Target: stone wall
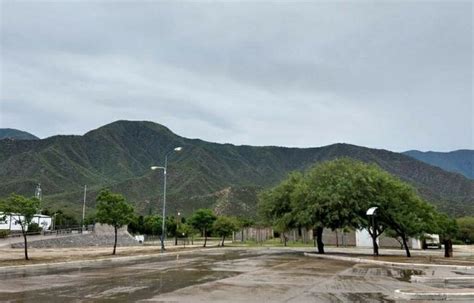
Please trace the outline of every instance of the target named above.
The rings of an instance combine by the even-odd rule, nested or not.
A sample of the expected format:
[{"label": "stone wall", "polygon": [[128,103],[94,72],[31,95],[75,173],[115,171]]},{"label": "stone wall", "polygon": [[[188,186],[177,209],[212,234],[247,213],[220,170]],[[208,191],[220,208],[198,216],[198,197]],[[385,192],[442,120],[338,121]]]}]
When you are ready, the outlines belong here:
[{"label": "stone wall", "polygon": [[[28,248],[67,248],[80,247],[103,246],[113,246],[114,242],[114,227],[97,224],[93,232],[88,234],[75,234],[69,236],[30,241],[28,243]],[[140,245],[127,231],[126,226],[125,228],[120,229],[117,235],[117,246],[129,246]],[[12,244],[12,248],[24,248],[24,242]]]}]

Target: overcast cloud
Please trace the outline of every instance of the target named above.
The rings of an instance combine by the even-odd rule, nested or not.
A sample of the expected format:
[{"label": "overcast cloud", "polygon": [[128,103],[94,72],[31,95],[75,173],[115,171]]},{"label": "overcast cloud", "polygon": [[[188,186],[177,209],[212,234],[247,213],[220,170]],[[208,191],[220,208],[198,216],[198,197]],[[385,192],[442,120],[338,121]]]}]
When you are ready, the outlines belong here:
[{"label": "overcast cloud", "polygon": [[411,149],[448,151],[463,148],[474,148],[473,121],[473,7],[471,2],[362,2],[313,3],[275,2],[233,2],[219,3],[89,1],[55,2],[1,1],[1,45],[0,126],[27,130],[40,137],[62,134],[82,134],[89,130],[119,119],[148,120],[163,124],[179,135],[223,143],[309,147],[341,142],[400,151]]}]

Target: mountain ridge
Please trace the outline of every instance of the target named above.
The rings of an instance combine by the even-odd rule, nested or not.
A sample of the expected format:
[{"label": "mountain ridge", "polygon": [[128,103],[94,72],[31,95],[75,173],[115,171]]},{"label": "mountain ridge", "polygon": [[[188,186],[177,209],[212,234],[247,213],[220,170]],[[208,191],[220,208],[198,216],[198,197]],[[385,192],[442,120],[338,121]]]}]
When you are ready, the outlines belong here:
[{"label": "mountain ridge", "polygon": [[8,139],[13,140],[38,140],[39,138],[32,134],[28,132],[16,129],[10,128],[0,128],[0,140]]},{"label": "mountain ridge", "polygon": [[[88,184],[90,197],[105,185],[125,194],[127,198],[135,203],[138,210],[143,212],[146,208],[145,200],[153,201],[152,209],[157,212],[162,189],[162,174],[150,170],[150,166],[163,164],[164,154],[177,146],[183,146],[183,152],[170,155],[168,172],[170,211],[181,209],[184,213],[192,211],[193,205],[212,207],[218,204],[227,209],[235,209],[222,200],[228,197],[243,205],[244,196],[249,205],[238,208],[252,210],[255,203],[257,188],[264,188],[277,184],[291,171],[306,169],[315,163],[342,157],[349,157],[369,163],[376,163],[384,169],[415,186],[421,194],[442,210],[455,215],[474,214],[474,182],[458,174],[454,174],[424,163],[405,155],[382,149],[375,149],[339,143],[326,146],[309,148],[238,145],[207,142],[200,139],[191,139],[179,136],[165,126],[148,121],[133,121],[119,120],[90,131],[81,136],[56,136],[33,141],[0,140],[0,198],[14,192],[31,195],[37,183],[42,183],[45,207],[53,208],[59,206],[78,212],[81,206],[83,185]],[[231,188],[234,194],[225,196],[216,194],[226,188]],[[94,199],[90,198],[90,207],[94,206]]]},{"label": "mountain ridge", "polygon": [[464,149],[454,150],[456,151],[446,152],[442,152],[430,151],[424,152],[416,150],[410,150],[402,153],[412,157],[418,160],[443,169],[451,172],[455,172],[461,174],[470,179],[474,179],[474,150]]}]

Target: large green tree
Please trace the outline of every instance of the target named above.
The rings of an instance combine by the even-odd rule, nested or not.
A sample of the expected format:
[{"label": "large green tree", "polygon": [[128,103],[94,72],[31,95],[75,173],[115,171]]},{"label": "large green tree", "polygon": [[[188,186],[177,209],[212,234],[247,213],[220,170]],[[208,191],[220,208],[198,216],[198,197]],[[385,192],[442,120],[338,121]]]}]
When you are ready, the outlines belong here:
[{"label": "large green tree", "polygon": [[97,222],[110,225],[114,228],[114,238],[113,255],[116,255],[117,237],[118,229],[130,223],[133,219],[134,210],[132,206],[126,202],[125,198],[120,194],[113,193],[106,189],[101,191],[98,195],[96,199],[97,203],[97,207],[96,218]]},{"label": "large green tree", "polygon": [[323,232],[324,228],[329,228],[333,230],[340,228],[358,228],[363,225],[364,220],[363,217],[364,212],[367,208],[368,194],[369,190],[363,186],[361,179],[364,174],[363,170],[367,168],[362,163],[347,159],[339,159],[334,161],[324,162],[313,167],[304,175],[303,184],[297,187],[297,191],[294,195],[293,206],[299,224],[313,229],[317,238],[318,253],[324,253],[324,244],[322,240]]},{"label": "large green tree", "polygon": [[187,222],[189,224],[195,229],[201,231],[204,237],[204,242],[203,247],[206,247],[207,241],[207,235],[209,231],[212,227],[214,222],[216,219],[216,217],[211,209],[206,209],[202,208],[204,209],[199,209],[194,213],[191,216]]},{"label": "large green tree", "polygon": [[34,215],[39,213],[40,201],[36,198],[27,198],[21,195],[11,194],[6,200],[0,202],[0,219],[4,220],[5,216],[9,216],[14,223],[20,225],[24,241],[24,252],[25,260],[29,260],[28,251],[27,235],[28,227],[32,222]]},{"label": "large green tree", "polygon": [[[292,174],[285,180],[277,186],[261,195],[259,206],[264,217],[275,225],[280,225],[287,229],[302,226],[313,229],[317,238],[318,253],[324,253],[324,245],[322,238],[324,228],[329,228],[333,230],[340,228],[367,228],[373,238],[374,248],[374,254],[378,254],[377,238],[383,231],[387,229],[400,238],[408,257],[410,253],[407,241],[409,237],[414,237],[437,230],[435,209],[420,198],[412,187],[389,174],[374,164],[370,165],[344,158],[318,164],[304,174]],[[368,217],[365,212],[371,207],[378,207],[374,217]]]},{"label": "large green tree", "polygon": [[265,223],[272,225],[275,231],[279,232],[282,236],[285,247],[287,244],[287,237],[286,233],[293,228],[297,228],[299,223],[299,219],[294,211],[293,202],[296,198],[295,195],[301,193],[297,190],[303,184],[303,174],[296,172],[289,174],[288,178],[275,187],[261,193],[259,196],[258,210],[260,215]]}]

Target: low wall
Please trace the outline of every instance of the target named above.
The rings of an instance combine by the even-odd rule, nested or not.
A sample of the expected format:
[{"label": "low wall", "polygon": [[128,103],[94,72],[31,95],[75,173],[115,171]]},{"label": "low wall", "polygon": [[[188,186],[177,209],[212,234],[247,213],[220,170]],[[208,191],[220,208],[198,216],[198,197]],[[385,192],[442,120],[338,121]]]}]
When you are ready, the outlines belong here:
[{"label": "low wall", "polygon": [[[80,247],[103,246],[112,246],[115,240],[113,227],[97,224],[93,233],[85,234],[78,234],[67,236],[29,241],[27,246],[30,248],[67,248]],[[131,246],[140,245],[127,231],[126,226],[118,231],[117,238],[117,246]],[[19,242],[11,245],[12,248],[24,248],[24,242]]]}]

